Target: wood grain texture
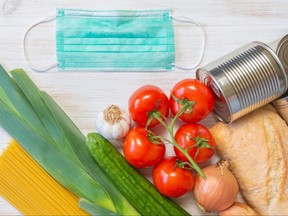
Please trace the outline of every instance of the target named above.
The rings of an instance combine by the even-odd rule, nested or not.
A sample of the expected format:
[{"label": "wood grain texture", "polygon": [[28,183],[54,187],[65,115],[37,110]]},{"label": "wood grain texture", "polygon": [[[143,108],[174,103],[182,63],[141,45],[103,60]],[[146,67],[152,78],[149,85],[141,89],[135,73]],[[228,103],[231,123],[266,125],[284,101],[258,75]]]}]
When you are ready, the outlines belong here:
[{"label": "wood grain texture", "polygon": [[[132,0],[107,0],[103,1],[87,0],[82,1],[76,0],[49,1],[39,0],[0,0],[0,62],[6,70],[21,68],[25,69],[34,82],[42,89],[48,92],[61,106],[84,133],[95,130],[94,123],[96,113],[112,103],[119,104],[122,108],[127,109],[127,101],[132,91],[144,84],[154,84],[159,86],[168,94],[173,85],[182,78],[195,77],[195,70],[187,71],[176,70],[169,72],[113,72],[94,72],[78,73],[58,72],[56,68],[46,73],[36,73],[27,66],[23,53],[23,40],[26,30],[32,25],[40,20],[55,14],[55,8],[106,9],[168,9],[172,8],[174,16],[185,16],[194,20],[202,25],[206,34],[206,46],[203,60],[200,67],[247,43],[257,40],[268,43],[278,39],[288,33],[287,17],[288,0],[269,0],[265,1],[257,0],[208,0],[204,1],[198,0],[165,0],[161,1],[147,0],[138,1]],[[51,22],[37,27],[31,31],[27,37],[27,48],[28,58],[34,66],[43,66],[56,62],[55,49],[55,23]],[[197,29],[188,25],[175,22],[176,61],[179,65],[188,66],[195,62],[199,56],[200,40],[199,33]],[[202,215],[190,195],[176,201],[195,215]],[[0,215],[13,215],[20,214],[11,205],[1,198],[0,203]],[[5,148],[9,136],[1,130],[0,135],[0,149]],[[209,126],[216,121],[212,114],[203,123]]]}]

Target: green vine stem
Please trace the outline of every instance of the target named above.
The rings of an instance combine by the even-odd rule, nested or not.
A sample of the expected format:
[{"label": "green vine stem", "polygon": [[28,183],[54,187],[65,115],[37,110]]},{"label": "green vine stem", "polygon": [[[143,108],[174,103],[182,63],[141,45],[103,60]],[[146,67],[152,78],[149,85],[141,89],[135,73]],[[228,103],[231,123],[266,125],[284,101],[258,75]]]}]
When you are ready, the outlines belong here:
[{"label": "green vine stem", "polygon": [[184,103],[180,110],[179,111],[173,118],[169,127],[163,120],[157,111],[155,112],[149,113],[152,115],[149,117],[157,119],[165,128],[168,132],[170,136],[172,141],[169,140],[162,136],[155,136],[155,138],[159,138],[166,142],[170,143],[171,144],[177,148],[182,154],[184,154],[191,164],[192,166],[199,174],[203,179],[206,179],[206,176],[198,165],[191,157],[187,151],[188,150],[183,149],[176,141],[174,137],[174,129],[176,121],[179,117],[181,115],[187,110],[190,105],[191,107],[191,103]]}]

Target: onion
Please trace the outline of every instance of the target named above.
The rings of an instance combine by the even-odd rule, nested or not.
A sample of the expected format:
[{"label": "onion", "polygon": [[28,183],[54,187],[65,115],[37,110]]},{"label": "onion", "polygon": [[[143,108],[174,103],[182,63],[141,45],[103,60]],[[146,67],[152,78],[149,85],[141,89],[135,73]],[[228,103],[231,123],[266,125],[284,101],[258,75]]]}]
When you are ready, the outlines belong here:
[{"label": "onion", "polygon": [[206,179],[204,179],[197,173],[195,180],[194,192],[194,196],[199,206],[204,210],[208,212],[221,211],[231,206],[235,201],[237,197],[239,189],[237,181],[233,174],[228,170],[229,165],[228,161],[220,161],[217,165],[210,165],[202,169],[202,170],[206,176]]}]

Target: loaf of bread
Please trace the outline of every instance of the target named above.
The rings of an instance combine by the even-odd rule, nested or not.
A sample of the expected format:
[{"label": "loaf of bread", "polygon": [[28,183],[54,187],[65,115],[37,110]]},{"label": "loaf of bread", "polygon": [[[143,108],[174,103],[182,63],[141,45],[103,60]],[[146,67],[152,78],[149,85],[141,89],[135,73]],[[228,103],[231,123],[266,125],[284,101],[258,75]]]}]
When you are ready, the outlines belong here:
[{"label": "loaf of bread", "polygon": [[249,205],[261,215],[288,215],[288,129],[287,125],[277,113],[265,108],[260,108],[252,113],[228,125],[219,122],[210,129],[216,141],[218,150],[220,157],[229,161],[231,165],[231,170],[237,179],[239,184],[241,193]]},{"label": "loaf of bread", "polygon": [[222,211],[217,215],[220,216],[258,216],[260,215],[247,205],[243,203],[235,202],[233,205],[223,211]]}]

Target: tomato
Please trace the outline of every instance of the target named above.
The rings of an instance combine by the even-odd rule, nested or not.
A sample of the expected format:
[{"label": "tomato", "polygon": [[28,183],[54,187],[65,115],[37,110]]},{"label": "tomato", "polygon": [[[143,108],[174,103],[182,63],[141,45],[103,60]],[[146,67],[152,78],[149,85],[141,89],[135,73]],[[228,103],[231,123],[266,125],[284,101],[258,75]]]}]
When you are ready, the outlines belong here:
[{"label": "tomato", "polygon": [[169,157],[165,158],[156,165],[153,170],[152,175],[153,182],[155,186],[159,191],[162,194],[169,197],[176,198],[181,196],[187,193],[193,189],[194,185],[194,177],[191,171],[177,166],[177,159],[174,155],[173,157]]},{"label": "tomato", "polygon": [[[197,163],[202,163],[206,161],[211,158],[214,154],[216,148],[216,144],[214,138],[208,129],[204,126],[203,125],[194,123],[195,124],[186,124],[182,125],[176,132],[175,135],[175,139],[178,144],[184,149],[187,149],[189,154],[193,160]],[[188,160],[185,155],[181,153],[179,149],[177,149],[174,145],[174,150],[176,155],[180,160],[184,161],[188,161]]]},{"label": "tomato", "polygon": [[127,135],[124,142],[123,148],[123,152],[126,159],[131,165],[137,168],[142,168],[152,166],[159,162],[161,160],[162,160],[165,154],[166,148],[163,142],[159,139],[157,139],[158,144],[153,143],[148,137],[149,133],[148,132],[145,128],[141,126],[137,126],[130,130]]},{"label": "tomato", "polygon": [[[129,99],[128,106],[130,116],[134,121],[140,125],[145,126],[149,118],[149,114],[153,111],[158,112],[162,115],[161,117],[163,120],[168,116],[169,112],[169,100],[165,93],[159,88],[157,86],[149,85],[145,85],[136,90],[130,97]],[[159,121],[154,118],[150,123],[149,126],[150,128],[159,124]]]},{"label": "tomato", "polygon": [[[176,115],[183,106],[177,100],[181,100],[186,99],[186,100],[195,102],[191,109],[187,109],[179,118],[183,121],[187,123],[192,123],[197,122],[205,118],[209,114],[210,114],[213,109],[214,105],[214,100],[213,95],[210,89],[204,84],[198,80],[189,78],[177,82],[172,89],[171,94],[169,101],[172,114]],[[175,96],[177,99],[175,101]]]}]

